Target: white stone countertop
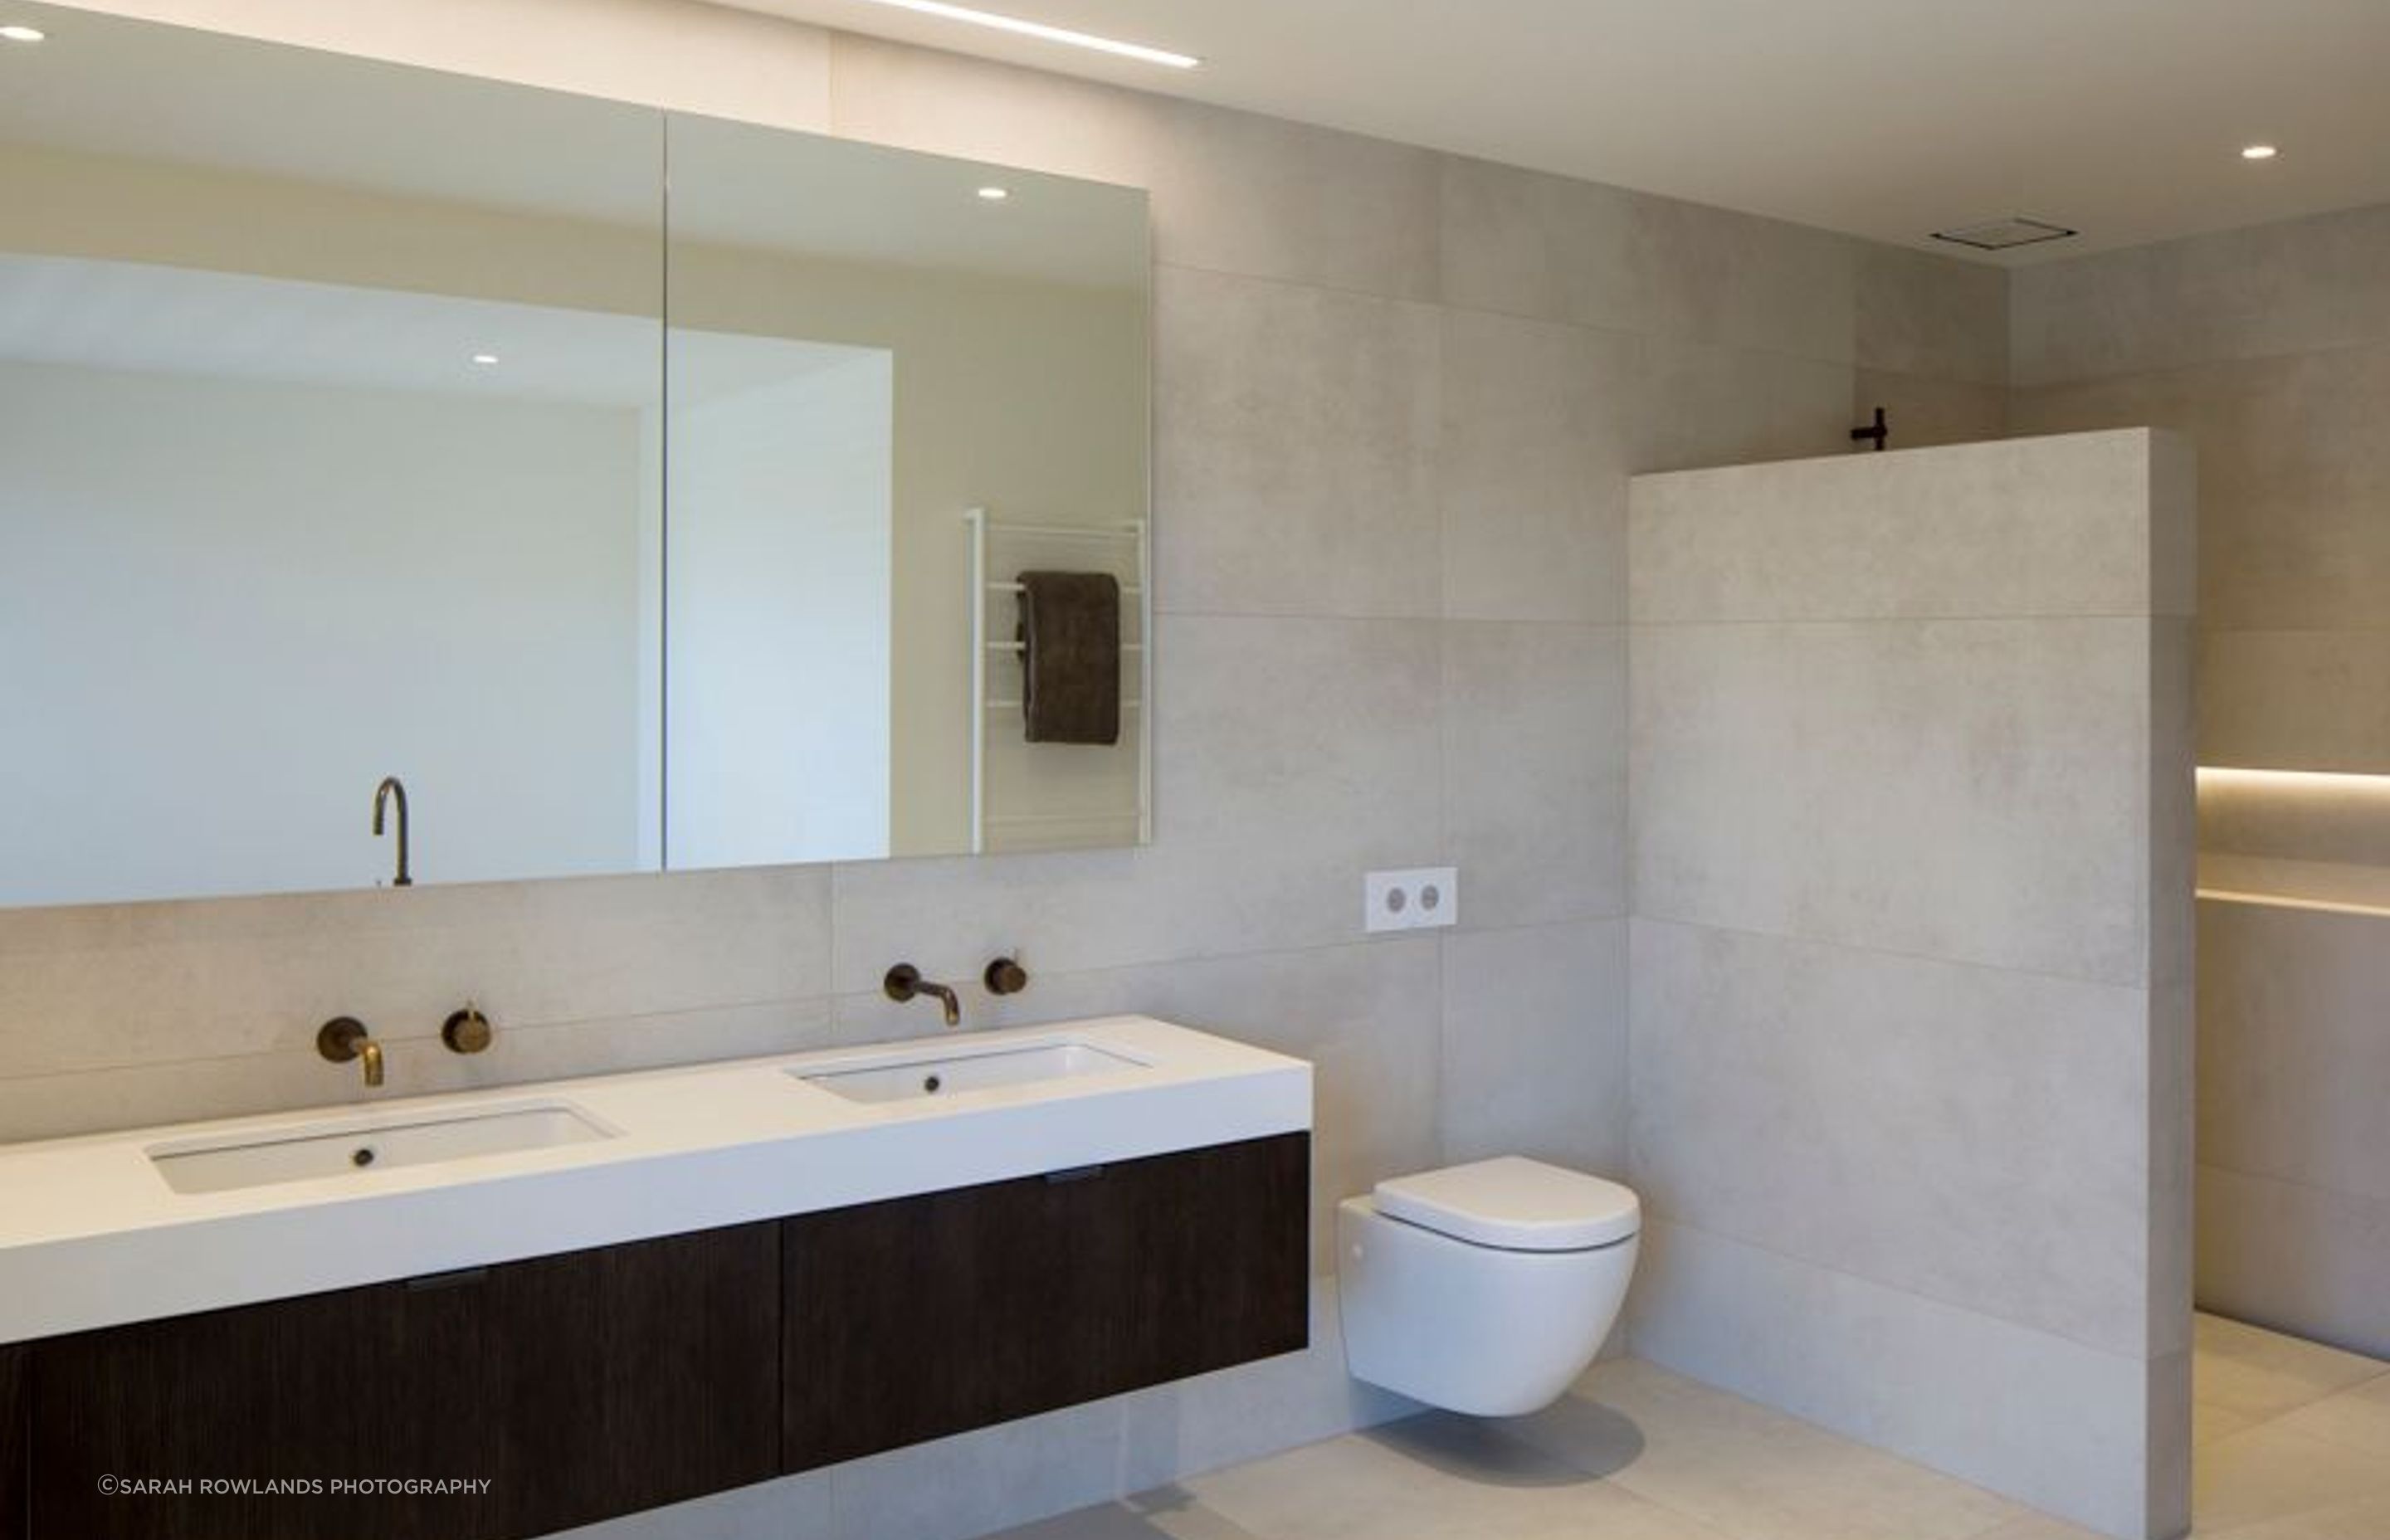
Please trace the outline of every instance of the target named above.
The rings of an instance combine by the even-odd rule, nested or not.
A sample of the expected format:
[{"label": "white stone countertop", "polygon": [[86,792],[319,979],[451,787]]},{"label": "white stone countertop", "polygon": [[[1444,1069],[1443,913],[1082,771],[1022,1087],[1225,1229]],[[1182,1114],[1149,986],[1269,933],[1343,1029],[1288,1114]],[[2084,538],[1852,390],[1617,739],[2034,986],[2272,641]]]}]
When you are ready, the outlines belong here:
[{"label": "white stone countertop", "polygon": [[[1118,1017],[746,1060],[0,1146],[0,1340],[3,1343],[862,1203],[1311,1128],[1313,1072],[1307,1062],[1146,1017]],[[150,1158],[161,1148],[260,1142],[322,1130],[364,1135],[413,1123],[564,1104],[613,1134],[610,1138],[201,1193],[174,1191]],[[904,1057],[944,1057],[1079,1042],[1138,1061],[1108,1072],[877,1103],[852,1101],[798,1077]]]}]

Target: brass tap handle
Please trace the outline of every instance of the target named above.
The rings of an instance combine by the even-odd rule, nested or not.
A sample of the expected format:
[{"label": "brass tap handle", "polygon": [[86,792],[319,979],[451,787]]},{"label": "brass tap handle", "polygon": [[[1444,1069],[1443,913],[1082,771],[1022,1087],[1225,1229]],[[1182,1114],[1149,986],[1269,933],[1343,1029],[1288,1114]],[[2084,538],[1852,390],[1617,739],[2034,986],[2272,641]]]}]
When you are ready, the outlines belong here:
[{"label": "brass tap handle", "polygon": [[372,1040],[365,1023],[355,1018],[343,1016],[326,1021],[319,1029],[316,1043],[318,1054],[329,1062],[343,1063],[362,1059],[365,1083],[369,1087],[379,1087],[384,1084],[384,1058],[381,1045]]},{"label": "brass tap handle", "polygon": [[444,1021],[441,1033],[443,1042],[451,1051],[464,1055],[478,1054],[489,1048],[494,1036],[494,1029],[487,1017],[469,1002],[466,1007],[451,1014]]},{"label": "brass tap handle", "polygon": [[1000,996],[1017,994],[1025,990],[1029,982],[1029,973],[1013,956],[1006,956],[992,960],[983,970],[983,980],[990,994]]}]

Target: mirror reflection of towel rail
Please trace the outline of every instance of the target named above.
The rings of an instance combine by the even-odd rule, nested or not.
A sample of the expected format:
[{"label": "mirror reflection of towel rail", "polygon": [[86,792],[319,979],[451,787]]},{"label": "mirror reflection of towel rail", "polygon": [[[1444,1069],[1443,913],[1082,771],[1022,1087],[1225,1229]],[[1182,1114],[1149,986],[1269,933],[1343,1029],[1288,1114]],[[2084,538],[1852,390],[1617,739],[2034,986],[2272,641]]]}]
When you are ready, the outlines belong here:
[{"label": "mirror reflection of towel rail", "polygon": [[1131,523],[1115,526],[1080,526],[1052,525],[988,520],[986,526],[990,533],[1044,538],[1102,539],[1139,539],[1145,531],[1142,523]]},{"label": "mirror reflection of towel rail", "polygon": [[[1137,692],[1123,699],[1122,710],[1139,713],[1135,727],[1123,734],[1122,744],[1135,751],[1137,838],[1141,843],[1151,840],[1152,773],[1150,727],[1144,702],[1152,693],[1152,659],[1147,640],[1150,634],[1151,546],[1147,520],[1082,525],[1017,522],[994,520],[984,507],[966,509],[963,520],[970,544],[970,586],[967,596],[970,648],[969,661],[973,729],[970,734],[970,850],[987,851],[990,829],[1035,827],[1022,822],[1033,815],[1009,815],[991,809],[990,740],[1003,712],[1022,712],[1022,699],[992,698],[987,675],[989,655],[1020,657],[1022,644],[992,637],[992,595],[1021,595],[1024,586],[1017,581],[992,581],[990,543],[996,538],[1124,544],[1117,575],[1140,640],[1123,644],[1124,687]],[[1128,822],[1132,814],[1109,812],[1040,817],[1048,827],[1084,826],[1094,828]]]},{"label": "mirror reflection of towel rail", "polygon": [[[987,592],[1020,594],[1024,588],[1020,582],[991,582],[986,584]],[[1122,584],[1121,591],[1124,596],[1135,597],[1143,595],[1143,587],[1134,584]]]},{"label": "mirror reflection of towel rail", "polygon": [[[992,711],[998,710],[1019,711],[1024,709],[1024,703],[1020,699],[992,699],[984,701],[984,709]],[[1123,711],[1141,710],[1144,702],[1136,699],[1124,699],[1121,703]]]}]

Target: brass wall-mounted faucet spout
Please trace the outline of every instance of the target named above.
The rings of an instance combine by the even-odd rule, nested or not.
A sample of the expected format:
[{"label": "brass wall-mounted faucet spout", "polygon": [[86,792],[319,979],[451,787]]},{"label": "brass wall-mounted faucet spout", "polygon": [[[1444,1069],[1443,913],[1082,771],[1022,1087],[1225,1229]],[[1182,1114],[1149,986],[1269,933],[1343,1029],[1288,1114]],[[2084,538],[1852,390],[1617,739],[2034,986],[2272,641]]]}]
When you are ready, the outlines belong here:
[{"label": "brass wall-mounted faucet spout", "polygon": [[960,1008],[958,997],[951,987],[924,979],[918,969],[909,963],[900,963],[890,969],[883,980],[883,992],[893,1000],[902,1003],[922,996],[933,997],[941,1001],[944,1024],[951,1029],[960,1023]]},{"label": "brass wall-mounted faucet spout", "polygon": [[364,1022],[353,1017],[340,1017],[325,1022],[318,1032],[316,1042],[319,1054],[330,1062],[344,1063],[362,1059],[365,1083],[369,1087],[380,1087],[384,1083],[384,1059],[382,1046],[372,1040]]},{"label": "brass wall-mounted faucet spout", "polygon": [[388,776],[381,781],[376,790],[373,806],[372,833],[379,838],[385,832],[385,807],[394,800],[396,812],[395,832],[396,869],[392,886],[405,887],[412,885],[409,853],[409,816],[406,794],[403,783],[395,776]]}]

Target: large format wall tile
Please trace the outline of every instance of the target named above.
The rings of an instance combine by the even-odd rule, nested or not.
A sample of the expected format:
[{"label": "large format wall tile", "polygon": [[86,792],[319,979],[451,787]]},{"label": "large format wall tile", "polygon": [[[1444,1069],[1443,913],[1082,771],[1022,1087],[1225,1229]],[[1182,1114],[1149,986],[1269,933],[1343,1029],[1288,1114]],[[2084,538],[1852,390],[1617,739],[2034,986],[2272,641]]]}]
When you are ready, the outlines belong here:
[{"label": "large format wall tile", "polygon": [[1648,320],[1640,302],[1635,257],[1636,210],[1641,194],[1478,160],[1448,156],[1445,163],[1442,204],[1444,302],[1457,307],[1628,330],[1642,329]]},{"label": "large format wall tile", "polygon": [[1667,337],[1645,337],[1642,345],[1634,465],[1638,473],[1678,470],[1844,453],[1850,446],[1856,370],[1849,365]]},{"label": "large format wall tile", "polygon": [[2390,917],[2213,901],[2203,905],[2199,980],[2200,1160],[2204,1165],[2306,1185],[2390,1206],[2390,1118],[2384,1117],[2384,1092],[2390,1075]]},{"label": "large format wall tile", "polygon": [[1625,1180],[1628,1153],[1627,959],[1625,920],[1611,920],[1454,934],[1444,943],[1441,1124],[1443,1159],[1452,1163],[1515,1153]]},{"label": "large format wall tile", "polygon": [[1632,1068],[1636,1180],[1664,1217],[2120,1354],[2139,1353],[2147,1341],[2148,1000],[2141,991],[1638,919],[1633,929]]},{"label": "large format wall tile", "polygon": [[1634,619],[1638,622],[2001,616],[2188,614],[2192,605],[2189,562],[2191,508],[2180,504],[2175,524],[2118,516],[2119,507],[2148,505],[2159,481],[2189,487],[2191,446],[2171,435],[2126,430],[2061,438],[1985,443],[1934,450],[1643,477],[1635,483],[1630,519]]},{"label": "large format wall tile", "polygon": [[2390,598],[2390,522],[2380,512],[2390,496],[2390,444],[2379,426],[2390,413],[2390,344],[2338,348],[2302,355],[2208,363],[2164,371],[2052,385],[2016,392],[2012,419],[2019,431],[2057,431],[2142,423],[2176,429],[2195,444],[2200,462],[2202,563],[2199,612],[2203,625],[2217,629],[2380,628]]},{"label": "large format wall tile", "polygon": [[[1637,1353],[1690,1375],[2113,1534],[2178,1535],[2188,1520],[2188,1353],[2165,1368],[2181,1381],[2178,1408],[2152,1414],[2147,1360],[2101,1350],[1670,1222],[1647,1226],[1630,1312]],[[2175,1476],[2153,1499],[2143,1477],[2153,1467]]]},{"label": "large format wall tile", "polygon": [[2151,622],[2128,618],[1637,626],[1631,650],[1634,907],[1636,914],[2127,984],[2145,982]]},{"label": "large format wall tile", "polygon": [[762,868],[750,871],[202,902],[0,912],[0,1077],[279,1052],[315,1064],[313,1039],[321,1021],[342,1013],[363,1017],[387,1044],[434,1041],[446,1016],[470,998],[505,1030],[827,996],[829,877],[826,868]]},{"label": "large format wall tile", "polygon": [[1855,427],[1870,422],[1874,408],[1886,410],[1891,447],[1908,449],[1997,440],[2008,434],[2009,393],[2005,387],[1863,367],[1855,375],[1852,419]]},{"label": "large format wall tile", "polygon": [[2390,204],[2232,230],[2013,271],[2011,292],[2013,381],[2025,386],[2207,361],[2308,352],[2356,342],[2390,342]]},{"label": "large format wall tile", "polygon": [[1178,612],[1434,616],[1441,611],[1441,531],[1433,474],[1439,403],[1439,316],[1432,307],[1167,267],[1158,272],[1155,475],[1160,608]]},{"label": "large format wall tile", "polygon": [[1640,387],[1638,340],[1626,334],[1455,310],[1445,312],[1437,479],[1443,519],[1444,613],[1453,618],[1616,623],[1625,618],[1625,488],[1634,453],[1633,419]]},{"label": "large format wall tile", "polygon": [[2366,630],[2211,631],[2202,635],[2200,653],[2200,763],[2206,765],[2390,774],[2390,628]]},{"label": "large format wall tile", "polygon": [[892,962],[910,959],[933,977],[971,977],[995,954],[1019,945],[1052,971],[1073,971],[1139,961],[1339,943],[1361,934],[1360,879],[1367,868],[1424,865],[1440,847],[1440,626],[1437,622],[1171,616],[1158,628],[1156,844],[1142,850],[844,865],[836,869],[835,990],[842,995],[873,991]]},{"label": "large format wall tile", "polygon": [[1857,251],[1855,356],[1863,368],[2006,388],[2009,379],[2009,271],[1995,265],[1882,245],[1863,244]]},{"label": "large format wall tile", "polygon": [[2203,1165],[2198,1169],[2197,1276],[2201,1308],[2379,1358],[2390,1357],[2390,1293],[2382,1284],[2390,1274],[2390,1205],[2325,1189]]},{"label": "large format wall tile", "polygon": [[2130,431],[1638,479],[1630,519],[1631,1064],[1635,1176],[1657,1217],[1633,1324],[1637,1351],[2124,1536],[2178,1533],[2188,1488],[2191,758],[2191,464],[2181,446]]},{"label": "large format wall tile", "polygon": [[[366,1106],[395,1094],[432,1095],[533,1082],[811,1050],[832,1045],[831,1003],[816,999],[526,1026],[499,1018],[493,1045],[481,1054],[464,1058],[446,1048],[436,1033],[447,1011],[429,1022],[408,1021],[409,1036],[385,1038],[389,1091],[366,1088],[357,1066],[326,1063],[313,1048],[316,1020],[305,1022],[304,1043],[255,1053],[149,1060],[100,1070],[0,1077],[0,1141],[49,1138],[117,1129],[340,1104]],[[378,1039],[396,1022],[373,1021]]]},{"label": "large format wall tile", "polygon": [[1749,214],[1651,196],[1635,200],[1629,256],[1644,329],[1656,334],[1840,363],[1857,359],[1857,272],[1861,243],[1843,236]]},{"label": "large format wall tile", "polygon": [[1615,916],[1625,913],[1627,808],[1625,717],[1626,636],[1623,628],[1538,624],[1457,623],[1444,627],[1444,837],[1441,848],[1463,870],[1461,924],[1492,927]]}]

